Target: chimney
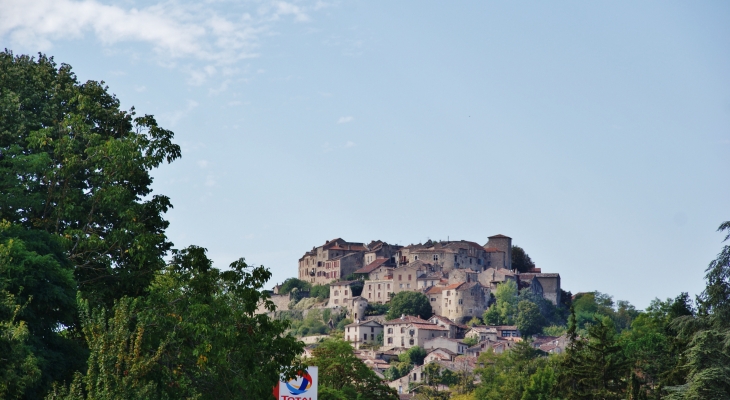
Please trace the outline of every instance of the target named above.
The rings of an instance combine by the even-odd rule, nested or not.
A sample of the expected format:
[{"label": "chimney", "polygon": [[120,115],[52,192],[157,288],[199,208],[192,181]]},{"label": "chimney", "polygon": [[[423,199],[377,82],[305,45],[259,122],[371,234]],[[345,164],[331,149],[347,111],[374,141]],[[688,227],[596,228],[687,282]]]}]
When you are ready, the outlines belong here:
[{"label": "chimney", "polygon": [[405,314],[402,314],[401,316],[401,320],[405,320]]}]

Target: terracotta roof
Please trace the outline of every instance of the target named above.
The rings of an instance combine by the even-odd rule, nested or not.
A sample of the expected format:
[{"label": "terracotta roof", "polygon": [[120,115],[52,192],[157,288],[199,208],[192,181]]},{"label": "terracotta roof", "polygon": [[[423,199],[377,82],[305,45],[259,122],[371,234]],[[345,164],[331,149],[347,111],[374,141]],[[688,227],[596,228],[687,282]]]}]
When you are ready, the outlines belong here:
[{"label": "terracotta roof", "polygon": [[442,289],[446,290],[455,289],[457,288],[465,282],[458,282],[460,283],[455,283],[447,286],[444,288]]},{"label": "terracotta roof", "polygon": [[437,286],[432,286],[424,293],[431,294],[441,293],[444,288],[445,287]]},{"label": "terracotta roof", "polygon": [[368,274],[374,270],[381,266],[385,263],[389,261],[389,259],[385,258],[379,258],[367,265],[355,271],[354,273],[359,274]]},{"label": "terracotta roof", "polygon": [[379,322],[372,320],[363,320],[363,321],[351,323],[352,324],[344,325],[347,327],[352,327],[364,325],[370,323],[374,323],[378,325],[382,326]]}]

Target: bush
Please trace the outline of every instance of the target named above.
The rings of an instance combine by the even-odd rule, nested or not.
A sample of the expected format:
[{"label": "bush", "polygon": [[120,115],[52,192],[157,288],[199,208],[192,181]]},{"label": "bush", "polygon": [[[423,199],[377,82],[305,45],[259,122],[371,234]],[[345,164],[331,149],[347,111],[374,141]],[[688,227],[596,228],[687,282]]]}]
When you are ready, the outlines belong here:
[{"label": "bush", "polygon": [[321,301],[327,298],[329,298],[329,285],[325,284],[326,285],[315,285],[311,288],[310,292],[310,296],[315,297]]}]

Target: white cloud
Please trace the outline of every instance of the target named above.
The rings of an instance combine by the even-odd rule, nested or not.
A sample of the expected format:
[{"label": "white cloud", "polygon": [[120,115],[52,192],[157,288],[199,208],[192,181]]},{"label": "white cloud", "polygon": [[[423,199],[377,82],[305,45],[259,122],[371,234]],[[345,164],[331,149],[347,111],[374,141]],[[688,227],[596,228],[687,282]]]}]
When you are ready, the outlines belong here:
[{"label": "white cloud", "polygon": [[350,148],[355,146],[356,145],[355,143],[351,141],[347,141],[345,145],[343,146],[346,148]]},{"label": "white cloud", "polygon": [[342,118],[341,116],[337,122],[339,124],[348,123],[354,120],[355,119],[351,116],[343,116]]},{"label": "white cloud", "polygon": [[128,7],[126,2],[116,5],[105,4],[99,0],[0,0],[0,40],[15,47],[46,51],[50,50],[55,41],[81,39],[91,32],[106,49],[121,43],[144,43],[151,47],[159,64],[168,67],[180,68],[190,75],[189,84],[201,84],[212,76],[237,73],[235,66],[241,59],[257,57],[260,36],[270,30],[270,21],[275,21],[284,16],[290,16],[297,21],[310,21],[305,7],[282,1],[269,1],[260,7],[255,17],[248,13],[224,14],[216,12],[212,2],[186,2],[182,0],[161,0],[156,4],[141,8]]}]

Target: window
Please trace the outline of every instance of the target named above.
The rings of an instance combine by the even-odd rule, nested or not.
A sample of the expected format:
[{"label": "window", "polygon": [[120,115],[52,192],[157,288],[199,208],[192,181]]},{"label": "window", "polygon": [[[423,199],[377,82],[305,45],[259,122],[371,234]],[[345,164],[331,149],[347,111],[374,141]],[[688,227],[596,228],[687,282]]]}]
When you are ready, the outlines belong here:
[{"label": "window", "polygon": [[339,292],[336,290],[335,289],[334,295],[337,296],[339,295]]},{"label": "window", "polygon": [[367,334],[363,334],[363,340],[367,340]]},{"label": "window", "polygon": [[347,335],[347,341],[350,341],[350,337],[351,336]]},{"label": "window", "polygon": [[387,332],[388,334],[392,334],[393,332],[393,328],[388,328]]},{"label": "window", "polygon": [[374,332],[374,327],[371,327],[371,332]]},{"label": "window", "polygon": [[438,255],[434,254],[433,256],[433,260],[436,261],[438,261]]},{"label": "window", "polygon": [[446,295],[449,296],[450,296],[450,291],[447,291]]},{"label": "window", "polygon": [[387,288],[388,290],[391,289],[390,284],[387,284]]},{"label": "window", "polygon": [[414,345],[414,340],[412,337],[409,341],[410,346],[411,345]]},{"label": "window", "polygon": [[411,276],[409,273],[408,278],[409,281],[412,280],[412,274]]},{"label": "window", "polygon": [[399,274],[398,276],[398,280],[401,281],[402,279],[402,275]]},{"label": "window", "polygon": [[408,283],[407,286],[407,288],[410,288],[410,283]]},{"label": "window", "polygon": [[378,296],[376,297],[380,298],[381,297],[381,293],[379,292],[378,291]]},{"label": "window", "polygon": [[403,289],[403,284],[402,283],[399,285],[401,289],[402,287]]},{"label": "window", "polygon": [[369,284],[368,286],[368,290],[372,290],[372,285]]},{"label": "window", "polygon": [[472,264],[472,260],[474,259],[470,258],[469,260],[471,265]]},{"label": "window", "polygon": [[458,256],[456,255],[454,255],[454,262],[457,262],[458,258]]},{"label": "window", "polygon": [[344,293],[345,296],[349,295],[348,294],[348,290],[345,290]]},{"label": "window", "polygon": [[478,259],[477,262],[478,265],[482,265],[482,259]]},{"label": "window", "polygon": [[410,336],[414,336],[415,334],[415,330],[411,329],[410,331],[409,329],[409,334]]},{"label": "window", "polygon": [[375,335],[373,334],[371,334],[371,340],[375,340]]},{"label": "window", "polygon": [[372,298],[371,295],[373,293],[368,293],[368,298]]},{"label": "window", "polygon": [[338,298],[337,300],[336,298],[334,301],[334,304],[338,304],[339,302]]},{"label": "window", "polygon": [[393,338],[391,337],[389,337],[387,341],[388,344],[392,344],[393,342]]},{"label": "window", "polygon": [[347,329],[347,332],[351,331],[350,330],[349,326]]},{"label": "window", "polygon": [[377,289],[381,289],[381,284],[377,284]]},{"label": "window", "polygon": [[435,302],[436,299],[435,298],[431,298],[430,300],[431,302]]},{"label": "window", "polygon": [[405,329],[406,328],[402,327],[401,326],[400,333],[405,333]]},{"label": "window", "polygon": [[463,299],[459,299],[458,304],[461,304],[459,305],[463,304]]},{"label": "window", "polygon": [[415,255],[414,259],[417,260],[418,260],[418,255]]}]

